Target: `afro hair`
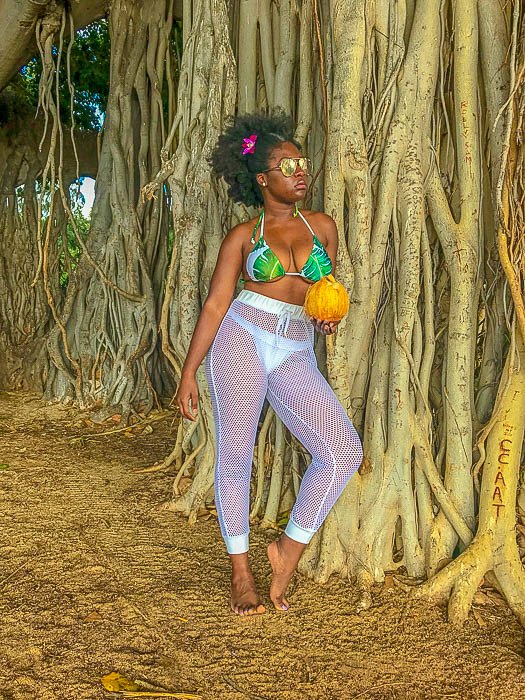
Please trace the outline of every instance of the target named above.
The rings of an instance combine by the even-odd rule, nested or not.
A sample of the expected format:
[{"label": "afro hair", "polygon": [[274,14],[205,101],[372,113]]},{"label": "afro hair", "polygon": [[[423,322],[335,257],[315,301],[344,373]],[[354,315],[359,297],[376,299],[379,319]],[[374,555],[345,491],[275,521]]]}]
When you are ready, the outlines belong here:
[{"label": "afro hair", "polygon": [[[275,147],[284,142],[292,143],[300,149],[300,144],[294,140],[294,125],[291,117],[280,110],[269,116],[258,113],[239,115],[220,137],[211,157],[212,170],[217,177],[222,176],[228,185],[228,194],[233,201],[249,206],[259,206],[263,204],[263,198],[256,178],[257,174],[267,169],[271,152]],[[243,156],[243,140],[253,134],[258,135],[254,151]]]}]

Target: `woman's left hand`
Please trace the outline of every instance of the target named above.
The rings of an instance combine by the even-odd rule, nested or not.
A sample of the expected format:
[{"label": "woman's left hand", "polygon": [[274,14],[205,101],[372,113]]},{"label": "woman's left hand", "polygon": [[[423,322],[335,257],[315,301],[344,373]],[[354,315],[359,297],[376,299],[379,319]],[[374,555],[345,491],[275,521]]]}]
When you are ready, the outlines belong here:
[{"label": "woman's left hand", "polygon": [[317,331],[326,335],[329,335],[334,333],[340,321],[326,321],[317,319],[310,317],[312,323]]}]

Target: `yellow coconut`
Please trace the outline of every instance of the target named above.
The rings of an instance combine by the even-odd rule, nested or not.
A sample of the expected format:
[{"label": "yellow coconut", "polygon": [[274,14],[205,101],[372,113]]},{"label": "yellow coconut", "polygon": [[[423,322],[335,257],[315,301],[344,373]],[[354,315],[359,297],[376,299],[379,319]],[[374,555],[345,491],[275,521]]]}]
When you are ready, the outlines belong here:
[{"label": "yellow coconut", "polygon": [[304,302],[304,309],[309,316],[319,320],[330,321],[338,321],[342,319],[348,311],[349,307],[349,298],[345,287],[340,283],[331,275],[327,275],[309,287]]}]

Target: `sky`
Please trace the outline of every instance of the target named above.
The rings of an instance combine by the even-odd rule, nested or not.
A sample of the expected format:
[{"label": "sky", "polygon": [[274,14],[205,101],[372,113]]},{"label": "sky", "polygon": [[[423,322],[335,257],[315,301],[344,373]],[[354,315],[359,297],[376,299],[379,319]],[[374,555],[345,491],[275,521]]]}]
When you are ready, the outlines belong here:
[{"label": "sky", "polygon": [[87,218],[90,217],[94,199],[94,190],[95,180],[89,177],[81,178],[82,182],[80,190],[85,199],[85,203],[82,210],[83,215]]}]

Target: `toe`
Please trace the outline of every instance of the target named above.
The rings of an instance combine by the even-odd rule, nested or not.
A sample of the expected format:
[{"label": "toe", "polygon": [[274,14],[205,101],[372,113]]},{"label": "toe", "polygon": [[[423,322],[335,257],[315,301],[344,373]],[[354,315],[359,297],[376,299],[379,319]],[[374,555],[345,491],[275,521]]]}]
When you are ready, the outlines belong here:
[{"label": "toe", "polygon": [[280,598],[273,601],[274,605],[275,608],[280,611],[286,611],[289,609],[289,605],[287,601],[283,598]]}]

